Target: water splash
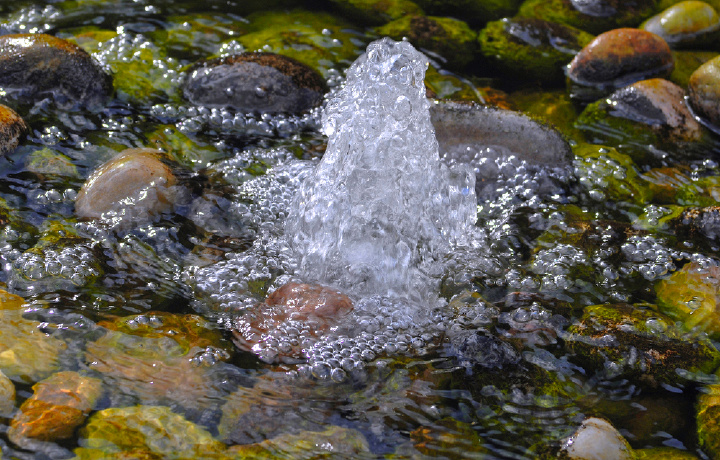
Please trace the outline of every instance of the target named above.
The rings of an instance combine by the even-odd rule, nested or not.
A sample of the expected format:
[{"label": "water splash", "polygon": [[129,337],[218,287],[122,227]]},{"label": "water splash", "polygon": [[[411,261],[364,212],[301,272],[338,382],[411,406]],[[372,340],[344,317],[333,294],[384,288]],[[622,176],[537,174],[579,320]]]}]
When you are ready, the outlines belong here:
[{"label": "water splash", "polygon": [[369,44],[366,52],[349,69],[346,83],[328,103],[323,116],[323,131],[329,138],[327,149],[314,174],[304,182],[297,195],[293,213],[287,218],[286,233],[300,259],[300,277],[335,286],[358,296],[387,295],[425,304],[437,295],[437,277],[444,270],[440,261],[453,245],[461,242],[474,225],[477,213],[473,171],[463,164],[450,168],[440,162],[438,145],[430,116],[423,81],[428,59],[406,42],[396,42],[385,38]]}]

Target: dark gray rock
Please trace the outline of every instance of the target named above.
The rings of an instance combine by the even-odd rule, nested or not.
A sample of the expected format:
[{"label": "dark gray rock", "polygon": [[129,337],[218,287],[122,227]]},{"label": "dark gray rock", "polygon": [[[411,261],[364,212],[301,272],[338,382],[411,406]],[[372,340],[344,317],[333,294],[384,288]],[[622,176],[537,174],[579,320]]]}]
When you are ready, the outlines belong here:
[{"label": "dark gray rock", "polygon": [[244,53],[237,55],[205,61],[189,70],[183,89],[184,97],[194,104],[213,107],[229,107],[245,111],[299,113],[319,105],[322,101],[327,88],[326,84],[321,75],[311,68],[293,59],[284,56],[268,53]]},{"label": "dark gray rock", "polygon": [[476,367],[480,367],[490,369],[501,368],[518,364],[521,358],[519,354],[513,346],[496,337],[490,335],[486,335],[479,331],[462,331],[452,335],[450,339],[450,353],[457,361],[460,366],[465,367],[469,371]]}]

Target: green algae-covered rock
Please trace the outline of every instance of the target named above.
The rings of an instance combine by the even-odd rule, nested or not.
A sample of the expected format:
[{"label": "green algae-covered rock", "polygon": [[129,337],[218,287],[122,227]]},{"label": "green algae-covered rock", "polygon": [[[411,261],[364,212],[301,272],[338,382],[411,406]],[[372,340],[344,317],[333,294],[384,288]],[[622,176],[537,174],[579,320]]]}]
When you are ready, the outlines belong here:
[{"label": "green algae-covered rock", "polygon": [[233,454],[238,458],[251,460],[258,459],[295,458],[362,458],[366,456],[371,456],[369,446],[363,435],[357,430],[335,426],[330,426],[322,431],[306,431],[296,434],[286,434],[254,444],[232,446],[228,449],[228,453]]},{"label": "green algae-covered rock", "polygon": [[654,203],[659,204],[675,204],[677,201],[677,192],[691,182],[690,174],[691,174],[690,168],[685,165],[675,165],[673,166],[663,166],[651,169],[643,173],[642,177],[650,183],[654,198]]},{"label": "green algae-covered rock", "polygon": [[85,376],[73,371],[62,371],[54,374],[33,386],[33,395],[23,402],[11,423],[8,436],[15,444],[22,445],[28,439],[44,441],[53,441],[72,437],[76,428],[82,424],[102,394],[102,383],[99,379]]},{"label": "green algae-covered rock", "polygon": [[624,2],[620,0],[595,0],[580,2],[574,2],[570,0],[525,0],[518,12],[518,16],[525,17],[531,17],[566,24],[591,33],[596,34],[620,27],[635,27],[654,13],[655,0],[635,0],[631,2]]},{"label": "green algae-covered rock", "polygon": [[380,35],[387,36],[400,41],[405,36],[417,48],[425,48],[438,54],[447,60],[447,66],[452,68],[461,69],[467,65],[472,59],[477,45],[476,41],[477,35],[465,22],[453,18],[413,15],[408,15],[377,28],[376,32]]},{"label": "green algae-covered rock", "polygon": [[131,397],[145,404],[174,404],[191,411],[211,405],[225,395],[222,386],[223,374],[215,362],[229,358],[226,345],[217,332],[203,319],[194,315],[178,315],[156,312],[119,319],[113,322],[102,322],[98,324],[106,328],[106,333],[95,341],[86,344],[85,360],[89,368],[100,373],[112,397]]},{"label": "green algae-covered rock", "polygon": [[520,111],[526,113],[535,118],[543,121],[553,126],[568,138],[574,140],[579,143],[583,141],[584,137],[574,126],[575,119],[577,118],[578,112],[574,104],[565,90],[544,91],[522,90],[510,95],[509,99],[510,103]]},{"label": "green algae-covered rock", "polygon": [[248,24],[235,15],[224,12],[214,12],[212,13],[200,13],[177,15],[171,16],[164,20],[166,26],[162,29],[151,33],[150,37],[162,48],[172,55],[193,56],[200,58],[217,52],[223,43],[233,39],[245,33]]},{"label": "green algae-covered rock", "polygon": [[483,442],[478,433],[472,425],[450,418],[444,418],[431,425],[422,426],[409,433],[415,449],[424,456],[431,458],[452,458],[458,455],[462,457],[482,458],[486,455],[491,458],[489,450],[483,446]]},{"label": "green algae-covered rock", "polygon": [[684,88],[688,87],[691,75],[702,65],[706,62],[714,58],[718,55],[716,52],[710,51],[682,50],[680,51],[673,51],[675,66],[672,73],[668,78],[674,83]]},{"label": "green algae-covered rock", "polygon": [[649,19],[642,24],[641,28],[660,36],[673,48],[682,48],[686,47],[697,48],[713,44],[720,38],[720,18],[714,8],[707,3],[695,0],[688,0],[676,4]]},{"label": "green algae-covered rock", "polygon": [[681,217],[685,210],[683,206],[669,205],[663,206],[649,206],[650,209],[638,217],[633,223],[633,228],[646,231],[655,232],[670,233],[677,227],[677,220]]},{"label": "green algae-covered rock", "polygon": [[13,381],[30,384],[47,377],[59,368],[59,356],[67,347],[64,342],[42,331],[40,322],[23,319],[24,299],[0,290],[0,370]]},{"label": "green algae-covered rock", "polygon": [[658,282],[655,287],[658,305],[661,312],[674,319],[681,322],[685,329],[708,333],[710,337],[716,340],[720,339],[720,316],[718,302],[720,290],[720,266],[703,266],[696,262],[692,262],[685,265],[670,276]]},{"label": "green algae-covered rock", "polygon": [[676,200],[678,205],[693,206],[699,206],[703,207],[716,206],[720,201],[720,176],[707,176],[686,184],[680,187],[676,194]]},{"label": "green algae-covered rock", "polygon": [[720,385],[715,384],[704,387],[703,392],[698,399],[696,417],[698,436],[698,443],[705,453],[709,454],[710,458],[715,459],[720,458]]},{"label": "green algae-covered rock", "polygon": [[689,80],[688,87],[689,101],[698,114],[704,117],[716,127],[720,126],[720,86],[719,82],[720,76],[720,56],[716,56],[703,64],[694,71]]},{"label": "green algae-covered rock", "polygon": [[470,102],[483,103],[485,98],[482,89],[475,87],[468,81],[445,71],[441,72],[431,64],[425,74],[425,84],[432,97],[438,99],[445,99]]},{"label": "green algae-covered rock", "polygon": [[615,148],[601,145],[585,144],[579,144],[573,150],[577,158],[575,162],[576,171],[580,181],[589,191],[595,191],[598,199],[606,198],[615,201],[623,201],[640,205],[647,203],[652,199],[652,192],[647,181],[640,176],[631,157],[618,152]]},{"label": "green algae-covered rock", "polygon": [[189,135],[178,130],[176,126],[172,125],[154,125],[152,132],[146,134],[147,140],[153,147],[166,152],[169,156],[180,164],[191,170],[196,170],[208,166],[212,163],[223,158],[225,154],[210,142],[204,142],[196,137]]},{"label": "green algae-covered rock", "polygon": [[311,67],[326,76],[329,69],[348,66],[364,51],[364,45],[358,39],[358,35],[353,33],[349,24],[326,13],[293,10],[288,12],[260,12],[248,16],[248,33],[237,38],[237,42],[243,45],[247,51],[255,51],[272,52],[293,58]]},{"label": "green algae-covered rock", "polygon": [[565,66],[572,60],[573,56],[590,42],[595,36],[569,26],[533,18],[513,18],[488,23],[479,35],[480,53],[495,66],[512,76],[520,75],[547,83],[563,82],[565,78]]},{"label": "green algae-covered rock", "polygon": [[226,448],[224,444],[213,438],[209,432],[163,406],[135,406],[111,408],[94,413],[80,432],[78,443],[81,447],[76,449],[75,453],[78,459],[121,458],[156,458],[173,459],[222,458]]},{"label": "green algae-covered rock", "polygon": [[64,154],[48,147],[39,150],[35,150],[27,157],[25,166],[27,170],[37,175],[41,178],[51,177],[64,177],[74,179],[80,178],[79,173],[71,158]]},{"label": "green algae-covered rock", "polygon": [[633,450],[634,460],[699,460],[697,456],[691,452],[670,447],[657,447],[653,448],[637,449]]},{"label": "green algae-covered rock", "polygon": [[488,21],[498,20],[504,17],[509,17],[514,16],[522,0],[415,0],[425,11],[428,14],[440,16],[449,16],[463,19],[474,26],[480,26]]},{"label": "green algae-covered rock", "polygon": [[715,371],[720,363],[720,352],[707,340],[689,338],[674,326],[673,320],[643,305],[598,305],[586,307],[582,318],[569,327],[565,336],[566,346],[576,355],[572,359],[585,369],[593,369],[607,373],[610,378],[620,376],[643,386],[656,387],[662,384],[676,384],[684,382],[682,375],[709,374]]},{"label": "green algae-covered rock", "polygon": [[381,25],[390,21],[395,20],[407,15],[424,15],[422,9],[414,2],[410,0],[330,0],[345,16],[354,21],[369,25]]}]

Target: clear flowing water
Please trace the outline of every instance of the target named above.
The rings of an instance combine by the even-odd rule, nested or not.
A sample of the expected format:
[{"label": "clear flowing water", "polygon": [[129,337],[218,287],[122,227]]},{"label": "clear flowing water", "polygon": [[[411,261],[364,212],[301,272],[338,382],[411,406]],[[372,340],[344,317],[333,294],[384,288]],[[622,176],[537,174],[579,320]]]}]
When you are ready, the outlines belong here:
[{"label": "clear flowing water", "polygon": [[[243,2],[83,1],[0,3],[1,31],[46,32],[75,40],[116,76],[116,93],[103,110],[93,113],[63,111],[48,101],[16,108],[32,126],[32,135],[15,153],[0,160],[0,195],[18,221],[0,233],[1,282],[29,304],[23,317],[63,344],[57,369],[79,371],[103,380],[105,392],[90,415],[109,407],[165,405],[231,446],[337,426],[357,430],[368,443],[369,457],[536,458],[536,447],[560,442],[587,414],[608,417],[636,448],[667,445],[696,450],[693,407],[699,389],[715,377],[688,374],[683,385],[640,386],[618,374],[618,362],[594,369],[582,367],[565,343],[567,329],[590,304],[652,301],[652,285],[688,261],[709,266],[717,264],[715,243],[693,247],[666,235],[633,232],[627,222],[645,211],[658,218],[666,214],[663,206],[608,199],[603,193],[610,181],[622,180],[636,169],[606,156],[593,161],[576,157],[572,175],[560,176],[529,164],[496,146],[467,150],[440,161],[428,117],[422,82],[426,58],[403,44],[383,43],[351,66],[376,37],[371,30],[313,9],[312,2],[292,4],[312,11],[266,15],[268,7]],[[296,116],[274,116],[190,106],[179,97],[184,70],[199,59],[266,47],[266,51],[322,50],[314,62],[332,88],[327,108]],[[150,146],[167,150],[190,171],[187,194],[172,212],[130,228],[74,219],[74,200],[83,182],[95,168],[125,148]],[[300,364],[278,364],[275,358],[304,337],[297,324],[283,323],[263,337],[255,355],[233,348],[230,330],[271,291],[292,280],[325,282],[347,291],[356,303],[353,313],[324,336],[306,344]],[[83,440],[80,430],[73,439],[21,446],[2,435],[2,451],[18,458],[70,458]],[[47,151],[70,168],[49,173],[32,160]],[[270,26],[306,40],[289,46],[261,35]],[[691,163],[694,176],[717,174],[718,166],[709,160]],[[33,393],[31,381],[16,379],[17,407]],[[474,163],[482,194],[476,197],[465,161]],[[191,315],[198,328],[174,322]],[[54,236],[62,237],[60,246],[43,246]],[[472,344],[484,345],[485,355],[477,357]],[[589,230],[579,212],[593,224]]]}]

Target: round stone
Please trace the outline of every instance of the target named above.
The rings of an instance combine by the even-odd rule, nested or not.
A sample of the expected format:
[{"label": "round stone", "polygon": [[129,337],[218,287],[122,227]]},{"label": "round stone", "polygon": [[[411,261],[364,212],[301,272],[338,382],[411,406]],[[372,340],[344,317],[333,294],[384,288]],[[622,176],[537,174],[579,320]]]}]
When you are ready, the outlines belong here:
[{"label": "round stone", "polygon": [[280,55],[268,53],[242,53],[242,54],[209,60],[193,67],[189,72],[183,88],[184,97],[194,104],[213,107],[229,107],[244,111],[299,113],[319,105],[327,89],[326,83],[318,72],[294,59]]},{"label": "round stone", "polygon": [[8,107],[0,104],[0,154],[7,154],[14,150],[18,145],[23,135],[29,131],[29,127],[21,117],[14,111]]},{"label": "round stone", "polygon": [[678,3],[651,18],[642,25],[642,29],[656,34],[661,37],[671,46],[694,45],[711,37],[718,38],[713,34],[720,30],[720,19],[713,6],[701,1],[690,0]]},{"label": "round stone", "polygon": [[568,458],[579,460],[629,460],[633,458],[632,450],[627,442],[619,432],[606,420],[595,417],[586,418],[578,429],[565,443],[563,448]]},{"label": "round stone", "polygon": [[720,55],[702,65],[691,75],[688,87],[688,91],[690,102],[693,108],[715,126],[720,128]]},{"label": "round stone", "polygon": [[580,85],[593,86],[608,88],[618,88],[637,81],[652,77],[665,77],[670,75],[674,66],[674,59],[669,46],[662,38],[650,32],[638,29],[622,28],[606,32],[598,36],[580,51],[571,62],[568,67],[568,77],[574,82]]},{"label": "round stone", "polygon": [[90,55],[79,47],[65,40],[44,34],[13,34],[0,36],[0,86],[22,101],[38,101],[51,95],[59,106],[66,108],[80,106],[91,108],[98,108],[112,92],[112,79]]},{"label": "round stone", "polygon": [[170,167],[159,159],[164,155],[161,151],[150,149],[127,149],[95,170],[82,187],[76,198],[75,207],[76,214],[81,218],[92,219],[100,218],[108,212],[115,212],[123,217],[143,215],[152,216],[171,210],[175,201],[171,187],[178,182]]}]

